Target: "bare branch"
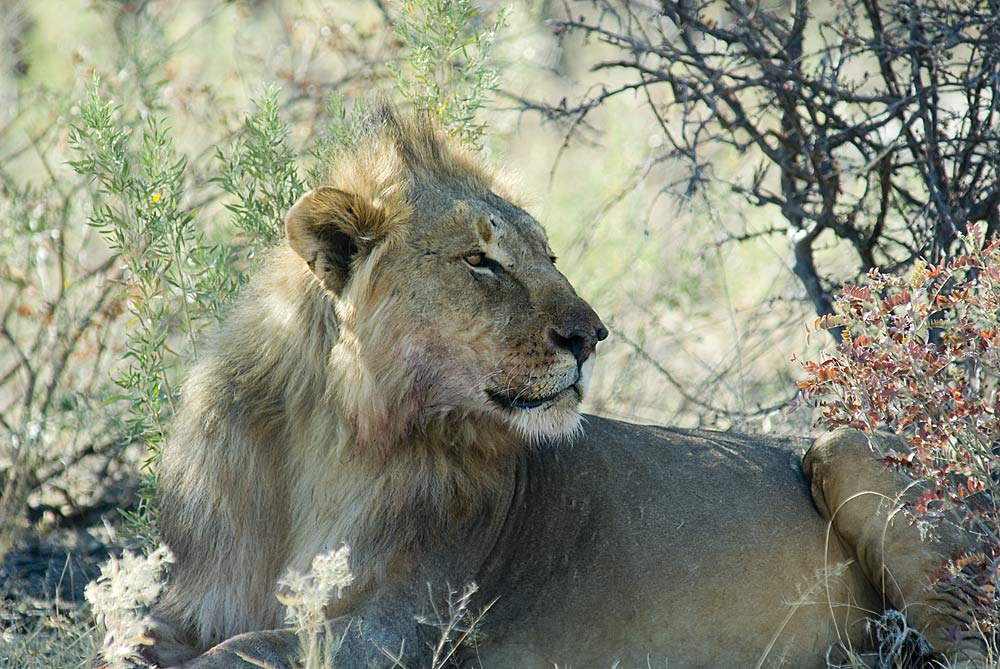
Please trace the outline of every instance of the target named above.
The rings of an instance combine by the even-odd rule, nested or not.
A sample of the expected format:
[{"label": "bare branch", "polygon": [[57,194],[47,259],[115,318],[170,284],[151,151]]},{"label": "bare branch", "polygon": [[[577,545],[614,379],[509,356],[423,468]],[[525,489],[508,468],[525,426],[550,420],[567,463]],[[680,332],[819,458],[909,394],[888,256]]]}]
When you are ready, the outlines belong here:
[{"label": "bare branch", "polygon": [[[558,35],[581,34],[605,46],[589,67],[594,73],[615,72],[615,84],[575,104],[550,105],[540,111],[553,118],[581,119],[621,92],[640,89],[663,137],[661,156],[679,162],[688,172],[688,179],[667,185],[677,197],[688,198],[698,189],[739,194],[754,206],[771,209],[780,215],[795,260],[792,268],[817,314],[829,314],[834,307],[832,291],[839,283],[858,279],[858,273],[823,267],[812,246],[824,231],[848,243],[856,258],[853,272],[903,267],[919,256],[936,257],[954,252],[958,234],[968,220],[986,220],[991,231],[1000,231],[1000,30],[993,3],[956,3],[945,0],[900,0],[885,6],[877,0],[836,0],[831,7],[795,2],[790,11],[741,0],[661,0],[655,10],[637,3],[594,0],[590,16],[575,10],[554,25]],[[751,178],[712,171],[711,146],[742,152],[762,165]]]}]

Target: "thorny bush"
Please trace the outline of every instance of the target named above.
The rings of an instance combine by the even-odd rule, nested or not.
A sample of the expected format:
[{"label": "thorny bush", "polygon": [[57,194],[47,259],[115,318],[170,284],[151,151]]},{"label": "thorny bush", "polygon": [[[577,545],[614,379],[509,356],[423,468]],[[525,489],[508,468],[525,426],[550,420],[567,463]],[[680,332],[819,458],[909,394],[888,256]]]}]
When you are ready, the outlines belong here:
[{"label": "thorny bush", "polygon": [[818,421],[824,427],[849,426],[865,430],[888,429],[907,438],[908,450],[882,454],[886,465],[906,471],[926,484],[909,513],[920,528],[930,526],[927,521],[956,522],[982,539],[983,552],[953,556],[938,575],[973,594],[970,601],[977,631],[990,639],[998,630],[997,566],[1000,559],[1000,522],[995,501],[1000,497],[1000,239],[986,240],[986,225],[970,225],[962,240],[964,252],[937,264],[917,263],[908,278],[886,275],[873,268],[865,285],[845,286],[837,302],[837,314],[816,319],[815,330],[843,327],[844,337],[833,355],[802,363],[808,378],[799,384],[804,397],[820,409]]}]

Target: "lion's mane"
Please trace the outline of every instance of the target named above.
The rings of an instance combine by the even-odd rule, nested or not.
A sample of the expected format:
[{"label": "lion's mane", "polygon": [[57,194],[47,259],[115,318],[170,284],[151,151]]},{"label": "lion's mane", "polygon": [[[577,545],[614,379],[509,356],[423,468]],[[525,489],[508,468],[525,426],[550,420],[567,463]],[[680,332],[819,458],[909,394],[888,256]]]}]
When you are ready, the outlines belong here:
[{"label": "lion's mane", "polygon": [[[338,154],[329,169],[338,191],[298,217],[306,223],[346,206],[364,226],[355,236],[379,246],[347,267],[323,267],[324,258],[310,258],[310,238],[289,226],[289,244],[271,252],[192,371],[160,465],[161,531],[179,561],[162,611],[180,624],[175,633],[182,644],[200,650],[238,633],[280,625],[283,609],[275,597],[275,581],[288,569],[305,570],[316,553],[344,543],[351,546],[356,593],[361,593],[402,554],[398,549],[428,530],[405,522],[416,508],[441,519],[473,513],[508,474],[511,439],[495,424],[422,404],[425,387],[450,383],[449,374],[461,373],[434,359],[434,351],[408,349],[406,314],[398,309],[408,277],[369,278],[386,249],[402,243],[414,201],[413,184],[431,177],[444,187],[475,195],[507,191],[504,183],[423,117],[401,118],[387,109],[371,116],[355,143]],[[458,441],[477,446],[457,454],[452,445]],[[336,201],[340,192],[354,194],[348,202]],[[346,609],[352,600],[350,595],[338,603]]]}]

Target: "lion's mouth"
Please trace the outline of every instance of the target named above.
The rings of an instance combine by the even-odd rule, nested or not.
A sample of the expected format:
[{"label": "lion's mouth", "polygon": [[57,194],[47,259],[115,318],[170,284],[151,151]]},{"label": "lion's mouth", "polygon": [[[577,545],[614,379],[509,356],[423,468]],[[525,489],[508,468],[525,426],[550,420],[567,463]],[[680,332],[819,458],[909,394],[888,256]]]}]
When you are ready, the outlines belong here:
[{"label": "lion's mouth", "polygon": [[570,392],[575,393],[577,402],[582,401],[582,392],[579,382],[575,382],[551,395],[538,398],[525,397],[523,393],[512,396],[494,391],[488,391],[488,395],[493,402],[504,408],[519,410],[528,410],[538,408],[553,403]]}]

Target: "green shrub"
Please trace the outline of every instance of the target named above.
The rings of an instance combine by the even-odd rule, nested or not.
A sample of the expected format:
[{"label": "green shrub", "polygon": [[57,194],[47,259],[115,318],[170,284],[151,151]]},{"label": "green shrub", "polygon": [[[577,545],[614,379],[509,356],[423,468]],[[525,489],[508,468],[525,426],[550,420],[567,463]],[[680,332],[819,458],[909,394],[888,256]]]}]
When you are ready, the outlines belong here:
[{"label": "green shrub", "polygon": [[489,61],[497,35],[506,24],[509,8],[501,7],[492,25],[485,25],[483,18],[469,0],[413,0],[406,3],[396,20],[395,31],[404,48],[404,59],[392,65],[397,88],[404,99],[439,116],[444,126],[474,146],[479,146],[484,127],[476,122],[476,113],[499,85],[498,73]]},{"label": "green shrub", "polygon": [[129,529],[148,546],[155,544],[155,463],[178,397],[177,375],[181,360],[197,354],[198,332],[218,318],[245,278],[234,262],[238,258],[250,259],[280,238],[282,216],[303,191],[292,152],[287,143],[289,130],[278,114],[277,90],[266,90],[228,152],[216,151],[224,171],[214,182],[235,199],[224,206],[233,213],[232,224],[243,233],[241,243],[209,244],[188,197],[187,159],[178,155],[164,121],[150,115],[143,123],[126,121],[121,107],[101,97],[96,79],[80,105],[80,117],[71,130],[69,141],[79,158],[70,165],[90,182],[97,197],[88,223],[100,232],[124,270],[121,289],[130,318],[125,347],[126,368],[114,379],[121,393],[109,399],[127,402],[126,439],[142,441],[149,453],[143,467],[145,475],[137,511],[125,513]]}]

